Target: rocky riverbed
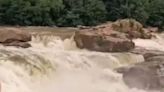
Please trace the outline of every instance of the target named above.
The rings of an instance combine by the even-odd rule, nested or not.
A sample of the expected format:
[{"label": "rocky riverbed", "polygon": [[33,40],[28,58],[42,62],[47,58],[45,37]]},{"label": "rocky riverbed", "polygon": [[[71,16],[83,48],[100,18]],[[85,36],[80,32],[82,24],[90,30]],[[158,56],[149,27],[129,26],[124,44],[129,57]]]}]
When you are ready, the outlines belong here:
[{"label": "rocky riverbed", "polygon": [[[5,74],[0,75],[0,80],[6,80],[2,82],[5,92],[12,92],[8,90],[9,86],[13,87],[14,92],[21,90],[21,92],[46,92],[53,89],[57,91],[59,90],[63,92],[75,92],[80,91],[74,87],[78,83],[77,87],[82,87],[81,90],[88,92],[100,92],[104,90],[107,92],[142,92],[159,91],[163,92],[164,84],[164,44],[163,42],[164,38],[163,33],[156,33],[153,29],[144,28],[139,22],[132,20],[121,20],[113,23],[105,24],[94,27],[80,27],[80,29],[75,28],[71,28],[63,29],[65,28],[31,27],[1,28],[0,33],[0,39],[2,46],[0,46],[0,54],[2,54],[1,66],[0,71],[4,72],[5,70],[9,75],[11,71],[7,71],[19,67],[19,70],[13,70],[13,75],[10,75],[16,78],[14,83],[20,86],[15,87],[15,85],[9,84],[6,81],[10,83],[10,79],[5,79]],[[20,76],[25,76],[33,79],[33,75],[40,73],[46,75],[47,71],[54,74],[57,79],[52,83],[48,82],[45,86],[45,82],[42,83],[45,87],[36,85],[39,88],[34,91],[32,91],[27,87],[34,88],[29,86],[32,80],[22,77],[29,81],[25,87],[26,81]],[[13,66],[7,68],[3,60],[7,60],[8,66]],[[78,77],[74,84],[70,84],[70,81],[76,80],[74,77]],[[58,72],[58,77],[56,76],[56,72]],[[86,85],[84,84],[89,84],[93,86]],[[25,71],[23,73],[18,71]],[[61,90],[65,88],[68,90]],[[17,74],[22,75],[18,76]],[[40,80],[35,79],[36,81]],[[44,80],[46,79],[40,78]]]}]

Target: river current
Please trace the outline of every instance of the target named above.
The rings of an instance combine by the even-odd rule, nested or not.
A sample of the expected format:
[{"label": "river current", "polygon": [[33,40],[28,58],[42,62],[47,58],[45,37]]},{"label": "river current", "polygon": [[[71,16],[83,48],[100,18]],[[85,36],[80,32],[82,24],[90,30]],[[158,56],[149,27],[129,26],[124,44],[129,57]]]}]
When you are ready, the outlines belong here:
[{"label": "river current", "polygon": [[[75,44],[72,38],[69,38],[62,41],[60,37],[54,36],[40,36],[35,35],[30,43],[32,44],[32,47],[25,49],[21,48],[9,47],[0,46],[0,76],[1,92],[146,92],[146,91],[134,88],[128,88],[125,84],[122,79],[122,75],[114,71],[114,69],[123,66],[127,66],[134,63],[143,62],[144,60],[143,56],[130,53],[105,53],[90,51],[83,49],[78,49]],[[148,40],[144,40],[138,39],[134,40],[137,46],[141,46],[150,49],[155,49],[164,50],[164,45],[161,40],[163,40],[162,35],[156,37],[156,39]]]}]

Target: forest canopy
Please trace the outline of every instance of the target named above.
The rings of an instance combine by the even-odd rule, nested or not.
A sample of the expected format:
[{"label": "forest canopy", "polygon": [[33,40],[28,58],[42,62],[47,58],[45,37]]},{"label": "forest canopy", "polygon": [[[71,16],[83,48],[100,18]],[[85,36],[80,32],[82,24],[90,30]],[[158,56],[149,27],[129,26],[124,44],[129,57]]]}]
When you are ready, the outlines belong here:
[{"label": "forest canopy", "polygon": [[72,26],[83,25],[90,26],[99,24],[108,21],[114,21],[118,19],[131,18],[135,19],[140,22],[145,26],[153,26],[161,28],[163,28],[164,24],[164,4],[163,0],[0,0],[0,24],[3,25],[13,25],[32,26],[30,25],[37,26]]}]

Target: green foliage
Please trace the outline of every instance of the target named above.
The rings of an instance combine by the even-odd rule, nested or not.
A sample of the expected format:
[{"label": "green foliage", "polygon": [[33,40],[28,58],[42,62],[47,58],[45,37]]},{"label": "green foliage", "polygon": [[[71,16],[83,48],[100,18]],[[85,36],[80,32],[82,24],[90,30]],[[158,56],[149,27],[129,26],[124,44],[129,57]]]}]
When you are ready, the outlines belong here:
[{"label": "green foliage", "polygon": [[0,19],[1,23],[13,25],[52,25],[56,22],[52,19],[58,17],[55,15],[54,17],[54,13],[59,14],[60,10],[61,9],[63,8],[62,4],[62,0],[1,0],[0,3]]},{"label": "green foliage", "polygon": [[142,23],[142,24],[146,26],[146,25],[151,26],[156,26],[160,28],[162,28],[164,25],[164,4],[163,0],[103,0],[106,6],[107,12],[108,12],[107,16],[108,20],[110,20],[114,21],[118,19],[131,18],[135,19]]},{"label": "green foliage", "polygon": [[149,11],[149,18],[147,22],[148,25],[155,26],[161,28],[163,28],[164,26],[164,4],[163,0],[151,0],[150,3],[149,7],[147,8],[149,8],[148,13]]},{"label": "green foliage", "polygon": [[61,20],[62,20],[61,25],[73,26],[80,25],[95,25],[104,21],[105,20],[105,16],[106,10],[104,4],[101,0],[64,0],[65,8],[65,14]]},{"label": "green foliage", "polygon": [[108,19],[111,20],[116,20],[122,18],[122,19],[125,18],[133,18],[143,23],[145,23],[148,17],[148,12],[147,14],[146,9],[148,4],[148,0],[104,0],[104,2],[105,2],[108,13]]},{"label": "green foliage", "polygon": [[163,0],[0,0],[0,24],[9,25],[39,25],[44,26],[48,25],[51,26],[55,25],[60,26],[70,26],[85,25],[90,26],[99,24],[106,21],[114,21],[118,19],[131,18],[138,20],[140,22],[146,26],[156,26],[160,28],[163,28],[164,24],[164,4]]},{"label": "green foliage", "polygon": [[105,12],[106,12],[104,4],[101,0],[0,0],[0,20],[2,24],[19,25],[50,25],[67,26],[86,25],[94,25],[104,21],[105,17]]}]

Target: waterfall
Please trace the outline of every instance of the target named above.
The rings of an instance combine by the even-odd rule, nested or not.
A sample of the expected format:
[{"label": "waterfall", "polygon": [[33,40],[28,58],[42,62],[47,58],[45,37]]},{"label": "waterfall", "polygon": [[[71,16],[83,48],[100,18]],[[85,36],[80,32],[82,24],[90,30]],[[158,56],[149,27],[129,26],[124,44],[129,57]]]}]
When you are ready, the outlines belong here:
[{"label": "waterfall", "polygon": [[[114,69],[123,66],[128,66],[128,65],[144,61],[143,56],[130,53],[105,53],[90,51],[83,49],[78,49],[75,44],[72,38],[63,40],[59,37],[51,35],[47,36],[43,36],[35,35],[30,43],[32,44],[32,47],[25,49],[12,47],[8,47],[0,46],[0,74],[1,92],[146,92],[146,91],[133,88],[128,88],[124,83],[122,79],[122,75],[114,71]],[[140,44],[141,40],[134,41],[138,44]]]}]

